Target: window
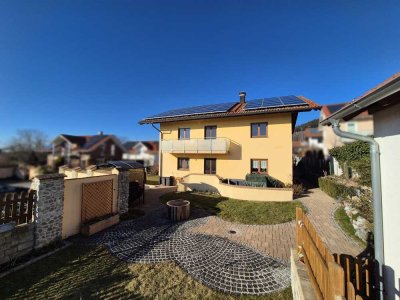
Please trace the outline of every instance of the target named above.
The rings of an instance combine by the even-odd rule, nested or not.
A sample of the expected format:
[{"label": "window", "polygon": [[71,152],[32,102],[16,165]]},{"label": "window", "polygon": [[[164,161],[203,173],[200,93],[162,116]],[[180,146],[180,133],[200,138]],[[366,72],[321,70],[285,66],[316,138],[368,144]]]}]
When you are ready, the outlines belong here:
[{"label": "window", "polygon": [[212,158],[210,160],[210,158],[208,159],[204,159],[204,174],[216,174],[216,159]]},{"label": "window", "polygon": [[251,159],[251,173],[260,173],[267,174],[267,160],[265,159]]},{"label": "window", "polygon": [[179,128],[178,133],[178,139],[183,140],[191,139],[190,138],[190,128]]},{"label": "window", "polygon": [[356,124],[352,122],[348,122],[350,123],[347,123],[347,130],[352,133],[356,133]]},{"label": "window", "polygon": [[252,138],[257,137],[267,137],[267,123],[252,123],[251,126],[251,136]]},{"label": "window", "polygon": [[115,144],[111,144],[111,149],[110,150],[111,154],[110,154],[113,158],[115,155],[115,151],[116,147]]},{"label": "window", "polygon": [[205,139],[215,139],[216,137],[217,126],[205,126]]},{"label": "window", "polygon": [[178,170],[189,170],[189,158],[178,158]]}]

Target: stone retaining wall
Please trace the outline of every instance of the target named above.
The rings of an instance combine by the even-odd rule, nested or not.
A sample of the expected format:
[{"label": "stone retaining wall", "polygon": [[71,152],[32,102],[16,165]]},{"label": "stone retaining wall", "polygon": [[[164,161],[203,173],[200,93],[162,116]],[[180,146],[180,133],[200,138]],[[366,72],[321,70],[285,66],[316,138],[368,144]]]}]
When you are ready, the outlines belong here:
[{"label": "stone retaining wall", "polygon": [[30,223],[17,226],[11,230],[3,232],[0,232],[0,265],[12,261],[17,258],[28,253],[33,249],[34,243],[34,224]]}]

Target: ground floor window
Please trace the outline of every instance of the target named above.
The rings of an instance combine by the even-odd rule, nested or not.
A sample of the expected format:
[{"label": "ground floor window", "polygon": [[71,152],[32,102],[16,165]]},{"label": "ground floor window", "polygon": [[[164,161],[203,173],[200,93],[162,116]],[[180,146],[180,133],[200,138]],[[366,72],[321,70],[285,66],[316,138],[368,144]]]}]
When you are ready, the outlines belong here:
[{"label": "ground floor window", "polygon": [[189,170],[189,160],[190,162],[189,158],[178,158],[178,170]]},{"label": "ground floor window", "polygon": [[267,166],[268,166],[267,162],[269,162],[265,159],[251,159],[251,173],[256,173],[265,174],[269,173],[267,171]]},{"label": "ground floor window", "polygon": [[216,159],[214,158],[206,158],[208,159],[204,159],[204,174],[216,174]]}]

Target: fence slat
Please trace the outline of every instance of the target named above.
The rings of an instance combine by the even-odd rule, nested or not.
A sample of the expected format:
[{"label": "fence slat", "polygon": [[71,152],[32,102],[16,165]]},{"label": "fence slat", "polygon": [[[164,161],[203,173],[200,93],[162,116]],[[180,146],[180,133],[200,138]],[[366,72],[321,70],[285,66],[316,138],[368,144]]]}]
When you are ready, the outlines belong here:
[{"label": "fence slat", "polygon": [[369,260],[363,261],[358,257],[342,254],[331,254],[323,241],[307,217],[299,207],[296,211],[296,239],[298,248],[302,253],[307,270],[315,292],[318,299],[336,300],[340,299],[359,300],[363,299],[368,300],[373,299],[372,281],[371,274],[373,274],[373,266]]},{"label": "fence slat", "polygon": [[355,289],[352,283],[351,282],[347,282],[347,300],[355,300],[356,298]]},{"label": "fence slat", "polygon": [[32,209],[27,211],[27,205],[28,208],[33,206],[36,199],[36,191],[29,191],[31,192],[11,193],[4,193],[0,194],[0,224],[8,223],[14,221],[18,224],[22,224],[31,222],[32,218]]}]

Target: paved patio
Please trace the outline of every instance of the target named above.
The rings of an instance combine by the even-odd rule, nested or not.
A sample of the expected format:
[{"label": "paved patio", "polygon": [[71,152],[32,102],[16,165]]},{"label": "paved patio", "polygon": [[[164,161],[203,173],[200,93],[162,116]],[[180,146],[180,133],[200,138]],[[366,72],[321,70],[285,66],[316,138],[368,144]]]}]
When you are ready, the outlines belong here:
[{"label": "paved patio", "polygon": [[271,293],[284,289],[290,285],[290,270],[288,265],[280,260],[225,238],[213,235],[194,233],[189,229],[201,226],[208,222],[210,217],[205,215],[204,211],[192,209],[192,219],[185,222],[173,223],[166,219],[164,209],[157,209],[136,220],[127,221],[90,239],[92,243],[106,245],[112,254],[125,261],[132,263],[153,263],[165,261],[174,261],[184,270],[194,278],[214,289],[228,293],[257,295]]},{"label": "paved patio", "polygon": [[[159,202],[159,196],[167,191],[165,188],[150,190],[146,196],[146,202],[138,207],[147,213],[144,217],[123,223],[112,229],[102,233],[92,238],[93,243],[106,245],[114,255],[125,261],[135,263],[149,262],[174,261],[193,277],[208,286],[224,292],[240,294],[264,294],[280,290],[290,285],[290,272],[288,266],[288,262],[290,258],[290,249],[295,246],[295,221],[274,225],[248,225],[231,223],[216,216],[209,216],[204,210],[192,209],[192,215],[189,221],[178,223],[172,223],[164,217],[165,207]],[[357,255],[362,250],[357,244],[344,234],[333,219],[333,213],[338,205],[335,200],[328,196],[319,189],[312,189],[300,200],[309,209],[309,218],[322,238],[333,253],[342,253]]]}]

